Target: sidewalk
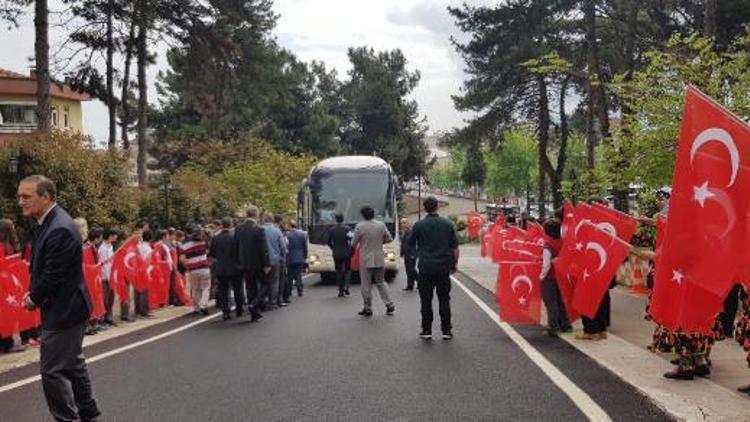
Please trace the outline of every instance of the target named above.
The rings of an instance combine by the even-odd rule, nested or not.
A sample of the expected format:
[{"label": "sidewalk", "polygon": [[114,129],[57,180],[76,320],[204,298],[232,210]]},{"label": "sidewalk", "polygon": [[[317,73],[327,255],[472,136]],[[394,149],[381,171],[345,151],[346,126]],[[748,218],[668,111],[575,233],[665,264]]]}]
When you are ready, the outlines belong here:
[{"label": "sidewalk", "polygon": [[[152,311],[154,318],[146,319],[139,318],[131,323],[118,321],[118,326],[109,328],[94,335],[84,337],[84,347],[88,346],[122,336],[156,325],[184,316],[192,312],[192,306],[186,306],[178,307],[170,306]],[[23,352],[6,354],[0,354],[0,373],[19,367],[38,362],[39,360],[39,347],[31,347]],[[119,310],[115,315],[119,317]]]},{"label": "sidewalk", "polygon": [[[750,420],[750,398],[735,391],[736,387],[750,383],[750,371],[745,360],[746,354],[732,338],[716,344],[711,355],[713,364],[710,379],[699,379],[688,382],[673,381],[663,378],[662,374],[672,368],[668,361],[675,355],[657,355],[645,350],[650,343],[654,327],[653,323],[643,318],[647,297],[640,295],[633,295],[626,288],[618,287],[612,290],[612,322],[608,340],[596,342],[574,340],[574,332],[560,337],[641,391],[661,407],[679,419],[688,420]],[[479,245],[462,245],[459,270],[494,293],[498,267],[488,259],[480,257]],[[579,321],[575,324],[576,332],[580,332],[581,326]]]}]

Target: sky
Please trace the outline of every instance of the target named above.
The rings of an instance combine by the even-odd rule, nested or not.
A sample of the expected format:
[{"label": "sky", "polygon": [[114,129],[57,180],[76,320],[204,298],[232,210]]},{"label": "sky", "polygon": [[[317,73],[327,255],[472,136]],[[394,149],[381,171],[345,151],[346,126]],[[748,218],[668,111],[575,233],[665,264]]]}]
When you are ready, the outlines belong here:
[{"label": "sky", "polygon": [[[378,50],[401,49],[407,58],[409,71],[419,70],[422,78],[413,95],[431,132],[444,131],[463,126],[463,121],[470,116],[455,111],[450,95],[459,94],[464,79],[463,62],[450,41],[451,36],[462,38],[446,8],[450,5],[461,5],[461,0],[276,0],[273,7],[279,17],[274,33],[279,43],[303,60],[317,60],[325,62],[328,67],[337,69],[342,78],[350,68],[346,52],[349,47],[370,46]],[[34,35],[32,17],[28,14],[20,23],[19,28],[9,30],[0,26],[0,67],[22,73],[27,73],[33,53]],[[99,144],[107,141],[107,111],[103,103],[94,100],[84,104],[84,131],[93,136]],[[153,84],[159,71],[166,69],[164,54],[167,46],[157,45],[157,64],[149,68],[150,100],[158,98]],[[57,25],[50,28],[51,52],[59,49],[66,38],[67,30]],[[61,0],[50,0],[51,11],[64,9]],[[490,4],[490,0],[466,0],[470,5]],[[61,22],[63,16],[52,14],[51,19],[52,24]]]}]

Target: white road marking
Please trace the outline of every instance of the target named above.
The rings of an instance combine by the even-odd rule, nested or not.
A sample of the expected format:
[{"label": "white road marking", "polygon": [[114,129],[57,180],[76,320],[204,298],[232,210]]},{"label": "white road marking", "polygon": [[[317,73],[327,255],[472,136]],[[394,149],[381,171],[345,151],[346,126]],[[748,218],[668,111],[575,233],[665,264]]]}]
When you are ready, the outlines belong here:
[{"label": "white road marking", "polygon": [[[173,335],[208,321],[222,314],[216,313],[183,326],[177,328],[143,340],[85,359],[87,363],[92,363],[127,351],[159,340]],[[6,392],[41,380],[41,375],[36,375],[0,387],[0,393]],[[303,276],[303,280],[310,278],[312,274]]]},{"label": "white road marking", "polygon": [[576,385],[547,359],[523,338],[512,326],[507,323],[500,321],[499,317],[496,312],[487,305],[461,282],[454,277],[450,278],[477,304],[480,309],[484,311],[527,356],[536,366],[540,368],[548,378],[564,392],[589,420],[596,421],[612,421],[609,416],[589,395]]},{"label": "white road marking", "polygon": [[[109,351],[86,359],[86,363],[92,363],[127,351],[159,340],[173,335],[208,321],[222,314],[220,313],[215,313],[185,325],[149,338],[115,349]],[[6,392],[35,382],[41,380],[41,376],[38,375],[20,380],[0,387],[0,393]]]}]

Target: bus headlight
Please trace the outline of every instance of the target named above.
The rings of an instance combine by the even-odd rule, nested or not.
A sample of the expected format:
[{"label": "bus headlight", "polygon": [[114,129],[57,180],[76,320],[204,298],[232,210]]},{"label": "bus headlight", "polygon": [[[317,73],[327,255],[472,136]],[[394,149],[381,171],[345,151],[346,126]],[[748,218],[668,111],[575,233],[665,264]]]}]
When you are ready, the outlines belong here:
[{"label": "bus headlight", "polygon": [[310,255],[308,258],[308,263],[314,265],[320,264],[320,260],[318,256],[316,255]]},{"label": "bus headlight", "polygon": [[385,254],[385,258],[390,261],[395,261],[396,259],[396,255],[392,252],[388,252]]}]

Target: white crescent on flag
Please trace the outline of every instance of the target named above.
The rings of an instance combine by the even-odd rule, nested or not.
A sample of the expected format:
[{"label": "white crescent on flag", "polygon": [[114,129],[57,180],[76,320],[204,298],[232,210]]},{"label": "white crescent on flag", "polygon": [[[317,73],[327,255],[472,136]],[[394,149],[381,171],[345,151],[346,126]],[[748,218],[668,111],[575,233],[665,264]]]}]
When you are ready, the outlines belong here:
[{"label": "white crescent on flag", "polygon": [[595,271],[601,271],[604,267],[607,261],[608,256],[604,248],[599,243],[593,242],[588,242],[586,246],[586,250],[594,250],[598,254],[600,261],[599,268]]},{"label": "white crescent on flag", "polygon": [[704,145],[710,142],[718,142],[724,145],[729,153],[731,161],[731,166],[732,174],[729,182],[726,187],[730,187],[735,183],[738,173],[740,161],[739,151],[731,135],[726,130],[719,128],[709,128],[700,133],[695,139],[692,145],[690,153],[690,160],[692,165],[696,154]]}]

